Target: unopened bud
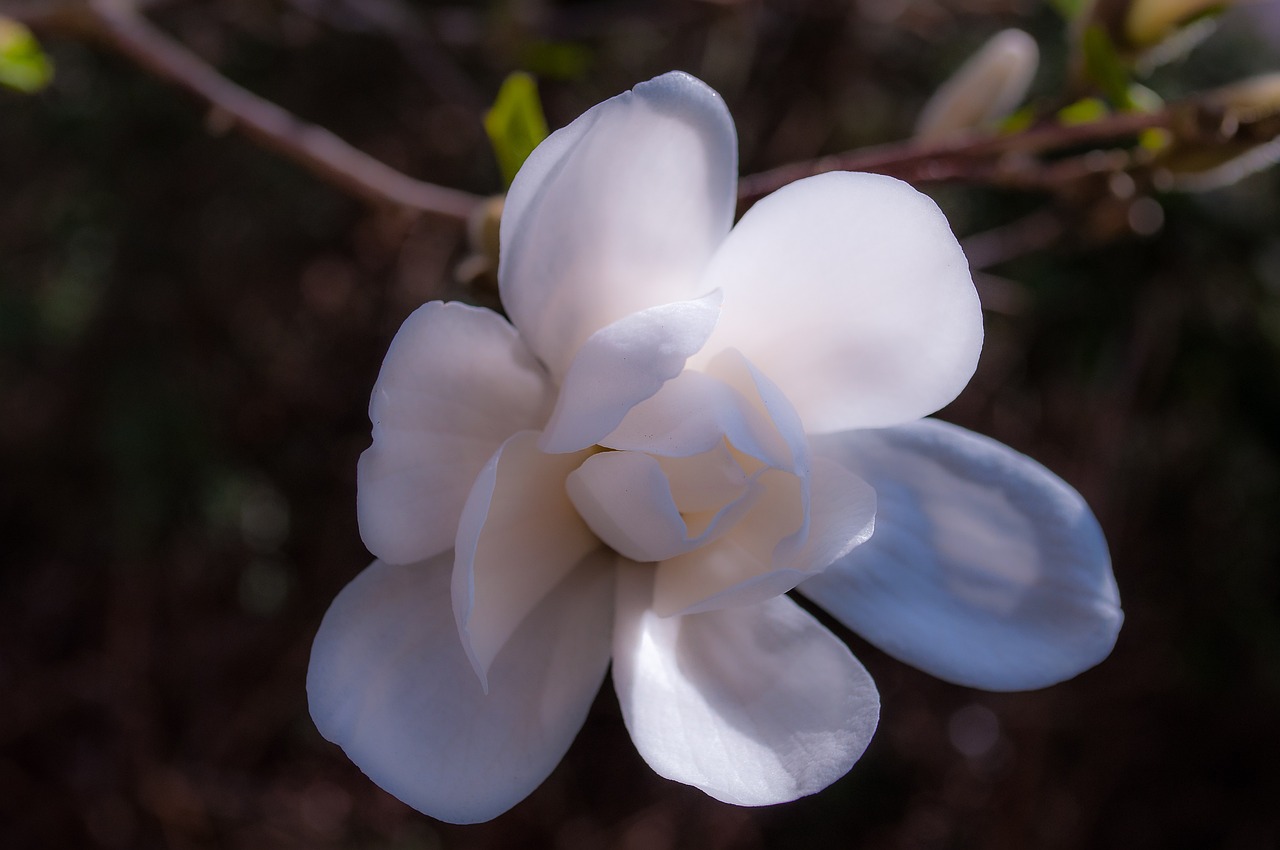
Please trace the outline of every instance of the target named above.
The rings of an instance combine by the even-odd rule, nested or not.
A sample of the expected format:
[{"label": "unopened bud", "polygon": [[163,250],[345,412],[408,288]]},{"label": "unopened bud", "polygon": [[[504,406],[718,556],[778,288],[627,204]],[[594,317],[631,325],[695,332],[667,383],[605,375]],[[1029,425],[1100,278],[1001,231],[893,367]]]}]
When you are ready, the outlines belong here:
[{"label": "unopened bud", "polygon": [[921,141],[934,141],[971,130],[988,127],[1011,113],[1025,97],[1037,70],[1039,56],[1037,44],[1031,36],[1021,30],[1007,29],[995,35],[939,88],[926,104],[917,122],[915,136]]},{"label": "unopened bud", "polygon": [[1233,183],[1280,160],[1280,72],[1273,72],[1244,80],[1203,94],[1192,101],[1186,114],[1188,125],[1181,138],[1155,161],[1162,173],[1158,175],[1172,188],[1203,190]]},{"label": "unopened bud", "polygon": [[1198,17],[1218,11],[1232,4],[1230,0],[1132,0],[1125,21],[1125,34],[1130,44],[1140,48],[1158,44],[1175,33],[1180,28]]},{"label": "unopened bud", "polygon": [[1280,113],[1280,72],[1272,72],[1243,80],[1211,91],[1202,96],[1204,102],[1233,115],[1241,123],[1254,122]]},{"label": "unopened bud", "polygon": [[499,252],[499,228],[506,195],[497,195],[488,198],[474,210],[469,218],[467,226],[468,243],[472,253],[483,256],[496,266]]},{"label": "unopened bud", "polygon": [[460,282],[492,288],[496,288],[500,240],[499,236],[500,224],[506,195],[497,195],[489,198],[475,208],[467,222],[468,254],[459,264],[455,273]]}]

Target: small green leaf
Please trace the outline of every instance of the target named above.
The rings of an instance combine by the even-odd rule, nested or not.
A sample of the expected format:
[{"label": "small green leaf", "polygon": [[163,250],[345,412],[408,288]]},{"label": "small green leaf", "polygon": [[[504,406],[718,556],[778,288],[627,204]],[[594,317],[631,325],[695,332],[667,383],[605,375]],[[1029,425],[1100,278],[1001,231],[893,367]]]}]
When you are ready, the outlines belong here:
[{"label": "small green leaf", "polygon": [[998,130],[1004,134],[1012,134],[1021,132],[1030,128],[1033,124],[1037,116],[1034,107],[1027,105],[1010,114],[999,123]]},{"label": "small green leaf", "polygon": [[29,29],[18,22],[0,17],[0,85],[26,93],[34,93],[44,88],[52,79],[53,67]]},{"label": "small green leaf", "polygon": [[508,76],[500,88],[494,104],[485,117],[484,124],[507,186],[511,184],[517,172],[532,151],[549,134],[534,79],[527,73],[517,72]]},{"label": "small green leaf", "polygon": [[1140,148],[1153,154],[1162,152],[1170,147],[1173,141],[1172,133],[1164,128],[1150,128],[1142,132],[1138,138]]},{"label": "small green leaf", "polygon": [[1057,117],[1060,123],[1065,126],[1073,126],[1087,124],[1100,120],[1109,114],[1109,110],[1105,102],[1097,98],[1084,98],[1058,110]]}]

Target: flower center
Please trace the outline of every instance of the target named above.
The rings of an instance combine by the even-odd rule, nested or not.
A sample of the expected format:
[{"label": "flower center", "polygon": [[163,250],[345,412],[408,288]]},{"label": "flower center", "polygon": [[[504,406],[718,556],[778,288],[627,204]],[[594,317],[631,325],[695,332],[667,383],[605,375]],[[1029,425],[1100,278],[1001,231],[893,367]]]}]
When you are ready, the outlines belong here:
[{"label": "flower center", "polygon": [[656,456],[642,451],[614,450],[594,454],[567,478],[568,494],[585,522],[598,537],[617,552],[640,562],[662,561],[685,554],[722,537],[746,514],[758,495],[758,475],[764,464],[734,448],[725,438],[710,449],[687,457]]}]

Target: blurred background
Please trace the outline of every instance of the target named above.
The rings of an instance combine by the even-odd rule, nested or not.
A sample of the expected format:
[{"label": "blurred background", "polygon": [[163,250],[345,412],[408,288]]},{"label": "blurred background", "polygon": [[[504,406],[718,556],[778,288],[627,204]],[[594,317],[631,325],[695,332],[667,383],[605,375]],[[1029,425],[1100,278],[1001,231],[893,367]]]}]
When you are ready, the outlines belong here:
[{"label": "blurred background", "polygon": [[[926,186],[970,245],[987,311],[987,347],[971,387],[941,415],[1028,452],[1082,491],[1107,531],[1127,619],[1112,657],[1074,680],[1040,692],[991,695],[938,682],[839,630],[875,677],[884,700],[881,726],[867,754],[847,777],[816,797],[769,809],[735,809],[652,774],[629,744],[611,688],[606,686],[569,755],[541,789],[496,822],[467,828],[438,824],[384,795],[312,727],[303,685],[311,639],[330,600],[369,560],[355,526],[355,460],[368,442],[367,398],[392,333],[419,303],[446,295],[491,304],[493,292],[456,275],[467,248],[460,224],[375,211],[232,132],[198,102],[105,49],[53,35],[42,39],[57,68],[54,83],[35,96],[0,89],[0,847],[11,848],[887,848],[1273,848],[1280,845],[1280,172],[1271,169],[1210,193],[1158,193],[1137,219],[1086,193],[1071,199],[960,186]],[[481,122],[503,78],[517,68],[536,74],[550,125],[561,126],[598,101],[673,67],[696,73],[724,95],[738,124],[743,172],[909,136],[924,100],[995,31],[1015,25],[1037,36],[1043,57],[1031,98],[1059,93],[1067,66],[1065,25],[1053,8],[1034,0],[848,0],[416,3],[405,0],[171,0],[150,6],[150,18],[232,79],[415,177],[487,195],[503,189]],[[1167,99],[1280,67],[1276,3],[1233,9],[1210,38],[1145,83]],[[1030,246],[1031,231],[997,229],[1051,206],[1068,226]]]}]

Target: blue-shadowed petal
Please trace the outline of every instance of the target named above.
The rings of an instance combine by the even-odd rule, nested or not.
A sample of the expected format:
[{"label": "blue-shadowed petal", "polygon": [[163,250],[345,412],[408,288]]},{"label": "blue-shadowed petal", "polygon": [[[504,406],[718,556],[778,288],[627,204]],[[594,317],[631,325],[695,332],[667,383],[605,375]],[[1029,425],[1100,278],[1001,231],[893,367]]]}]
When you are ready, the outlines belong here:
[{"label": "blue-shadowed petal", "polygon": [[495,818],[531,793],[557,766],[581,726],[605,674],[609,659],[614,570],[586,568],[572,572],[532,611],[489,669],[489,694],[485,694],[458,639],[451,608],[448,552],[426,563],[398,566],[375,562],[341,592],[325,616],[313,647],[306,683],[311,713],[322,735],[337,744],[378,785],[407,804],[437,819],[468,824]]},{"label": "blue-shadowed petal", "polygon": [[995,441],[934,419],[895,428],[830,435],[813,441],[815,454],[831,456],[863,475],[878,492],[875,533],[869,541],[800,587],[800,591],[882,650],[942,679],[987,690],[1020,690],[1046,686],[1071,677],[1103,660],[1112,649],[1123,618],[1105,541],[1096,520],[1079,494],[1041,465]]}]

